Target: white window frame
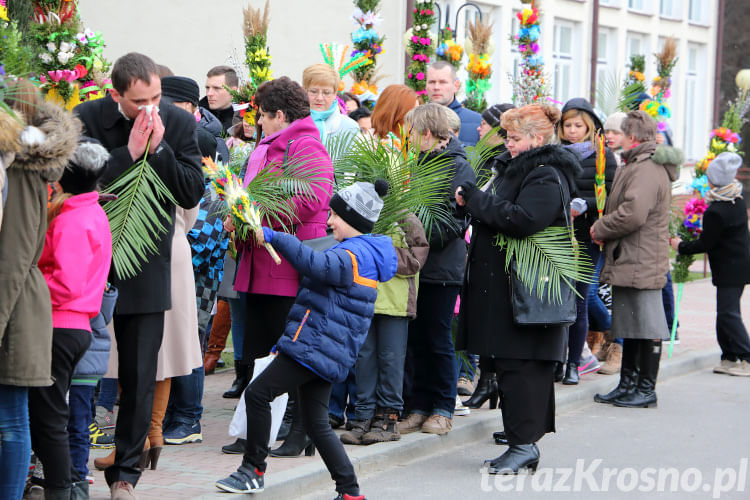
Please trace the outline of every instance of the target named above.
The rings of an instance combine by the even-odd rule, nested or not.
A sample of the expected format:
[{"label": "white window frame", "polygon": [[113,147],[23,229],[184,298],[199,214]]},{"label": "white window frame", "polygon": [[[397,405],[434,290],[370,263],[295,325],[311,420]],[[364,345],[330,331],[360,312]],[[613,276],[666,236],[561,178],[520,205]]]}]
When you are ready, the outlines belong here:
[{"label": "white window frame", "polygon": [[[649,43],[648,36],[643,33],[631,31],[626,32],[626,63],[629,63],[631,55],[637,54],[638,55],[643,55],[648,58],[650,54],[649,47]],[[632,51],[631,48],[632,47],[631,40],[635,40],[635,39],[639,40],[640,46],[639,51]]]},{"label": "white window frame", "polygon": [[[553,82],[553,94],[555,99],[561,102],[565,102],[569,99],[575,96],[578,92],[578,80],[580,71],[575,70],[579,67],[580,62],[576,56],[576,50],[579,34],[576,29],[581,24],[574,22],[555,18],[553,28],[553,54],[552,52],[553,66],[552,76]],[[570,52],[566,53],[559,50],[560,36],[561,29],[570,29]],[[562,85],[561,77],[567,81]]]},{"label": "white window frame", "polygon": [[687,12],[688,21],[693,24],[704,25],[708,25],[708,6],[705,0],[688,0]]},{"label": "white window frame", "polygon": [[705,67],[707,60],[707,48],[705,44],[688,42],[684,65],[685,69],[683,82],[684,88],[684,100],[682,108],[683,144],[686,155],[689,159],[697,160],[705,153],[706,143],[706,137],[705,132],[709,127],[705,125],[707,100],[702,98],[707,87],[707,75],[700,69]]},{"label": "white window frame", "polygon": [[[653,5],[653,0],[627,0],[627,10],[634,13],[648,15],[652,13]],[[631,3],[637,2],[641,5],[639,6],[631,5]]]},{"label": "white window frame", "polygon": [[615,8],[619,8],[621,7],[620,2],[620,0],[599,0],[600,6],[604,7]]},{"label": "white window frame", "polygon": [[[682,8],[683,0],[659,0],[659,16],[662,18],[672,20],[677,20],[681,21],[683,16],[682,13]],[[668,6],[670,7],[669,9],[665,8]]]}]

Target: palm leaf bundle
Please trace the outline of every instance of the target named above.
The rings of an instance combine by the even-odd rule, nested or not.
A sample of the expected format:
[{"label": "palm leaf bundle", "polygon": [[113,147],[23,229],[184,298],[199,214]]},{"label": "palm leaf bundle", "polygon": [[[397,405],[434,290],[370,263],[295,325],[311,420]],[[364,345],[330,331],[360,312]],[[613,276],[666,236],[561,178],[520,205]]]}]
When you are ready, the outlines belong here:
[{"label": "palm leaf bundle", "polygon": [[489,169],[484,168],[487,163],[496,155],[495,145],[489,144],[489,139],[493,137],[497,137],[501,128],[499,126],[492,129],[473,146],[470,145],[465,147],[467,158],[476,176],[476,186],[482,186],[488,182],[492,174]]},{"label": "palm leaf bundle", "polygon": [[113,266],[118,279],[129,279],[137,274],[150,255],[158,254],[157,240],[169,231],[164,223],[171,224],[170,214],[163,207],[164,203],[176,204],[174,197],[147,160],[150,139],[143,157],[106,187],[105,191],[116,196],[114,200],[105,203],[103,208],[108,217],[112,236],[112,244]]},{"label": "palm leaf bundle", "polygon": [[575,281],[591,283],[594,270],[593,264],[586,254],[581,252],[570,228],[555,226],[551,226],[525,238],[514,238],[498,233],[494,244],[506,250],[506,271],[510,272],[512,261],[516,262],[517,276],[530,292],[535,293],[539,298],[548,302],[562,303],[562,286],[569,286],[580,296],[575,289]]},{"label": "palm leaf bundle", "polygon": [[[267,221],[270,226],[280,226],[287,232],[298,219],[291,199],[296,197],[308,200],[315,200],[315,189],[322,187],[329,183],[328,179],[310,167],[312,155],[301,154],[289,159],[285,164],[272,163],[262,168],[246,187],[231,165],[216,162],[209,158],[204,158],[204,172],[211,181],[218,195],[225,203],[224,211],[232,216],[238,237],[244,240],[250,238],[252,233],[261,231],[262,221]],[[275,251],[269,244],[264,244],[278,265],[280,261]]]},{"label": "palm leaf bundle", "polygon": [[[422,158],[407,146],[399,148],[369,137],[360,137],[348,143],[346,139],[335,137],[328,146],[329,153],[333,161],[337,190],[344,188],[356,182],[374,182],[379,179],[385,179],[389,185],[388,194],[383,198],[384,206],[372,232],[386,235],[392,228],[402,226],[404,212],[412,212],[419,218],[428,234],[435,224],[451,224],[453,219],[450,207],[446,200],[446,195],[450,190],[450,159],[439,156],[431,159]],[[407,143],[402,136],[402,145]]]}]

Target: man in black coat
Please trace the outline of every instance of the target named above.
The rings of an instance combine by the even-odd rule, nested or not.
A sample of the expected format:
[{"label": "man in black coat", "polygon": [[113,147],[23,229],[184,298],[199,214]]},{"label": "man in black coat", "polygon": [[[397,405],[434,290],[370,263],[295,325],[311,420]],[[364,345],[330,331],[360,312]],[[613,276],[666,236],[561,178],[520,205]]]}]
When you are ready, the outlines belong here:
[{"label": "man in black coat", "polygon": [[[169,104],[159,107],[161,96],[161,84],[156,64],[144,54],[129,53],[116,61],[112,72],[113,90],[110,96],[81,104],[74,110],[83,124],[83,134],[99,140],[111,154],[101,185],[110,183],[146,154],[149,162],[181,207],[188,209],[198,205],[204,190],[199,150],[195,138],[196,120]],[[121,387],[120,408],[115,434],[116,453],[114,463],[104,472],[114,499],[135,498],[133,490],[140,476],[139,462],[150,426],[158,353],[163,336],[164,312],[171,307],[170,282],[170,266],[175,206],[165,200],[161,205],[171,218],[162,221],[168,232],[156,236],[157,253],[149,256],[135,277],[118,280],[113,270],[109,280],[120,290],[113,321],[118,348],[119,382]]]}]

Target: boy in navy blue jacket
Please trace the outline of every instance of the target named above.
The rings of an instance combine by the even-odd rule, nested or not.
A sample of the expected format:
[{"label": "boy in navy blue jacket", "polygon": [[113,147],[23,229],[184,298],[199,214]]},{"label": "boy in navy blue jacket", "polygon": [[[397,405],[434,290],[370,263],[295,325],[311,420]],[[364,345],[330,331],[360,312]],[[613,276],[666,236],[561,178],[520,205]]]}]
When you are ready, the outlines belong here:
[{"label": "boy in navy blue jacket", "polygon": [[318,448],[335,482],[339,500],[363,500],[352,465],[340,441],[329,425],[328,406],[332,384],[343,381],[356,360],[359,351],[366,338],[374,312],[378,281],[389,281],[396,273],[398,260],[390,237],[370,234],[379,216],[388,187],[386,181],[378,181],[374,184],[358,182],[338,192],[330,201],[331,212],[328,223],[338,244],[323,252],[317,252],[304,245],[293,235],[273,231],[266,227],[256,237],[260,245],[265,240],[281,253],[301,275],[299,290],[288,316],[285,330],[276,345],[277,357],[248,387],[245,393],[248,435],[242,464],[236,472],[216,483],[220,490],[236,493],[255,493],[263,490],[271,422],[270,402],[281,394],[297,390],[307,434],[312,438],[311,452]]}]

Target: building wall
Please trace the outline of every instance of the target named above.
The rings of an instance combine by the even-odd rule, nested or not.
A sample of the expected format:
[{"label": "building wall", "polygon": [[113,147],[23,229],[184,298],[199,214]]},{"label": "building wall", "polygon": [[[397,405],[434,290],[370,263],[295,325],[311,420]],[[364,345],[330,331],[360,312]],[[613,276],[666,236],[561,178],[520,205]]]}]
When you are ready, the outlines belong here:
[{"label": "building wall", "polygon": [[[630,50],[646,55],[648,80],[655,76],[654,54],[668,35],[677,38],[679,60],[675,69],[670,104],[674,113],[671,121],[675,143],[685,149],[689,159],[702,157],[712,124],[714,83],[714,61],[716,49],[717,0],[600,0],[600,39],[606,48],[600,49],[598,71],[601,80],[625,76]],[[96,0],[80,0],[80,11],[87,25],[103,32],[107,47],[104,53],[111,59],[133,50],[147,53],[176,73],[193,77],[202,85],[205,73],[211,66],[227,63],[227,56],[233,53],[243,60],[242,9],[245,5],[262,6],[263,1],[214,0],[208,4],[199,0],[161,1],[132,0],[126,3]],[[276,76],[286,75],[299,80],[306,65],[322,61],[318,45],[322,41],[350,42],[350,35],[355,26],[350,18],[353,8],[351,0],[272,0],[269,45],[273,60],[272,68]],[[542,0],[542,35],[540,42],[551,93],[561,102],[573,97],[589,97],[591,34],[593,0]],[[480,0],[475,2],[495,26],[492,87],[487,96],[488,103],[509,102],[512,91],[508,75],[517,70],[518,54],[512,51],[510,38],[516,31],[515,13],[522,8],[521,0]],[[378,30],[385,34],[385,53],[380,59],[381,87],[391,83],[402,83],[404,63],[403,34],[406,21],[406,0],[381,0],[382,23]],[[463,8],[456,27],[455,15],[462,0],[440,1],[443,14],[441,25],[445,24],[446,6],[450,11],[450,25],[457,30],[457,40],[464,41],[466,20],[476,16],[474,8]],[[699,20],[690,20],[691,12],[699,12]],[[101,7],[108,4],[118,8],[117,12]],[[459,73],[465,79],[465,69]]]}]

